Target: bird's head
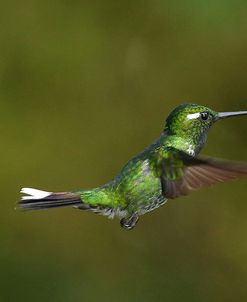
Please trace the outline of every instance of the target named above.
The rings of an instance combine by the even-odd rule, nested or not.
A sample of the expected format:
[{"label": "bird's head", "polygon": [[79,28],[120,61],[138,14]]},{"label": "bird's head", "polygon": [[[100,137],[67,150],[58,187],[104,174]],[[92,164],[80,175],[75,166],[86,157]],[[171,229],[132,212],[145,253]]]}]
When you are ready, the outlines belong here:
[{"label": "bird's head", "polygon": [[201,105],[193,104],[182,104],[177,107],[171,112],[166,120],[166,124],[165,129],[169,135],[174,135],[182,138],[186,140],[192,144],[194,149],[195,153],[199,152],[203,146],[206,140],[208,131],[213,124],[217,121],[224,118],[235,116],[243,115],[247,115],[247,111],[229,112],[217,112],[207,107]]}]

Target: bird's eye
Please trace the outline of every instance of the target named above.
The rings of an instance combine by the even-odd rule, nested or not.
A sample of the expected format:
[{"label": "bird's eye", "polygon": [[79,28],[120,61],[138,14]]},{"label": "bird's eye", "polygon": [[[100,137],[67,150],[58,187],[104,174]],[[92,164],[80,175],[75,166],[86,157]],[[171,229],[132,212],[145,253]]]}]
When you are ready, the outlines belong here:
[{"label": "bird's eye", "polygon": [[207,121],[209,118],[209,113],[207,112],[201,112],[200,115],[200,119],[204,121]]}]

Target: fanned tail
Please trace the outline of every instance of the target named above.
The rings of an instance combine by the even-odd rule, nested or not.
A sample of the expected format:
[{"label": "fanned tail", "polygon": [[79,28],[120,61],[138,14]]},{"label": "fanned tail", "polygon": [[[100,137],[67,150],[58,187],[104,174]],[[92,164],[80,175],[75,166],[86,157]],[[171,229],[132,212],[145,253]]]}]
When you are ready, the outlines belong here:
[{"label": "fanned tail", "polygon": [[24,188],[20,190],[22,194],[26,194],[24,197],[23,195],[21,199],[18,203],[18,208],[26,210],[37,210],[53,208],[62,207],[78,207],[82,205],[82,202],[79,195],[71,192],[62,192],[56,193],[43,191],[31,188]]}]

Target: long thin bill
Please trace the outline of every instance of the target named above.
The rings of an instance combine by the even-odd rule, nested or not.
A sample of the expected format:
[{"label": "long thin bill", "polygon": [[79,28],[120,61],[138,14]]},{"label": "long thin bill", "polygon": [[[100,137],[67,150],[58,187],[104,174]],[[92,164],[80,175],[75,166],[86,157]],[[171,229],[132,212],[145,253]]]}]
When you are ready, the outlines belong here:
[{"label": "long thin bill", "polygon": [[230,117],[243,115],[247,115],[247,111],[238,111],[236,112],[222,112],[218,113],[218,118],[221,119]]}]

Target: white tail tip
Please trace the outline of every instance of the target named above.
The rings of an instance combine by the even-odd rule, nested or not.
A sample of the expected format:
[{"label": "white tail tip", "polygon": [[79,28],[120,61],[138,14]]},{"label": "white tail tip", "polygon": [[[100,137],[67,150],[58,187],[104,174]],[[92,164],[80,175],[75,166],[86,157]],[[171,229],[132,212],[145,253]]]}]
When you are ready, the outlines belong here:
[{"label": "white tail tip", "polygon": [[38,199],[42,199],[46,197],[47,197],[53,193],[51,192],[49,192],[35,189],[31,188],[22,188],[20,192],[24,194],[26,194],[29,196],[23,196],[21,200],[25,200]]}]

